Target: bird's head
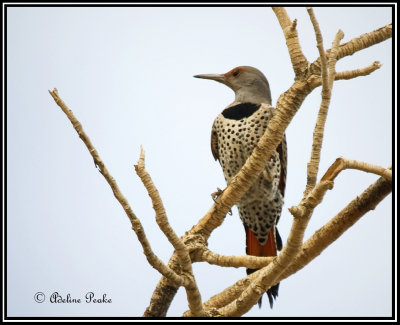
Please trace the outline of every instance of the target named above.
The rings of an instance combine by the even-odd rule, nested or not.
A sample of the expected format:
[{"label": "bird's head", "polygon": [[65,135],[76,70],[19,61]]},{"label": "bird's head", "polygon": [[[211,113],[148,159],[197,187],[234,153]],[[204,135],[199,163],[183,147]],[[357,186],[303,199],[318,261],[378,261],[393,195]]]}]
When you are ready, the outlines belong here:
[{"label": "bird's head", "polygon": [[257,104],[262,103],[266,103],[271,104],[271,97],[269,84],[263,73],[254,67],[246,66],[240,66],[231,70],[224,74],[206,74],[196,75],[193,77],[214,80],[224,84],[231,88],[235,93],[235,102],[249,102]]}]

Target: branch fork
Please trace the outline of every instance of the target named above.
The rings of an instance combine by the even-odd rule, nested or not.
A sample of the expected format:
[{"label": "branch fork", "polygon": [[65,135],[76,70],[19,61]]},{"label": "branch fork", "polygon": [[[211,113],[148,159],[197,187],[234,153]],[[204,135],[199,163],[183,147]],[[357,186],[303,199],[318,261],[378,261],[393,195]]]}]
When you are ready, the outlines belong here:
[{"label": "branch fork", "polygon": [[[315,33],[317,46],[320,57],[310,64],[302,52],[298,38],[296,19],[291,21],[284,8],[276,7],[273,10],[282,28],[295,74],[294,84],[278,99],[275,112],[266,131],[241,170],[224,190],[220,192],[213,205],[206,215],[182,237],[178,237],[170,225],[159,193],[145,167],[145,154],[142,147],[135,170],[143,183],[152,201],[156,217],[156,222],[175,250],[167,266],[152,251],[140,221],[133,212],[128,202],[119,189],[115,180],[110,174],[80,123],[59,96],[57,90],[49,91],[56,103],[66,115],[89,151],[96,165],[109,184],[115,196],[127,215],[142,247],[149,264],[160,272],[163,276],[156,288],[149,306],[143,316],[165,316],[172,299],[181,285],[185,288],[190,309],[183,316],[241,316],[251,308],[268,288],[298,271],[318,255],[361,217],[391,192],[392,176],[391,167],[385,168],[367,163],[340,157],[329,168],[318,183],[317,178],[325,124],[334,80],[345,80],[367,75],[380,68],[381,64],[376,61],[367,67],[335,73],[335,62],[340,59],[391,37],[392,29],[391,24],[340,45],[344,33],[339,30],[329,50],[324,50],[322,35],[312,8],[307,8]],[[210,251],[207,246],[207,241],[213,230],[222,224],[227,213],[252,184],[265,167],[265,163],[283,138],[284,132],[306,97],[312,90],[322,84],[320,109],[314,131],[310,160],[307,166],[307,183],[303,197],[299,204],[288,209],[294,218],[289,237],[278,257],[231,256],[223,256]],[[321,203],[326,192],[333,187],[335,177],[344,169],[355,169],[379,175],[380,179],[372,185],[308,240],[303,242],[305,230],[316,206]],[[201,261],[227,267],[261,268],[253,273],[203,303],[192,268],[192,263]]]}]

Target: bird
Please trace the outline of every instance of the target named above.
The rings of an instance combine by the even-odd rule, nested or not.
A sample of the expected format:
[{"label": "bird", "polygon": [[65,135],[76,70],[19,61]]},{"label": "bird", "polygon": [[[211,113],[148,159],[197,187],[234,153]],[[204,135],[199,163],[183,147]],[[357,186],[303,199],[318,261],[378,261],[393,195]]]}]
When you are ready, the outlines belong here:
[{"label": "bird", "polygon": [[[268,80],[260,70],[250,66],[239,66],[223,74],[202,74],[193,76],[197,78],[214,80],[227,86],[235,92],[235,98],[233,102],[223,109],[213,122],[211,134],[211,151],[214,158],[220,162],[227,185],[239,171],[268,127],[269,122],[273,116],[275,108],[271,104],[271,94]],[[277,256],[277,252],[282,249],[282,240],[276,227],[281,215],[286,182],[287,158],[287,151],[286,134],[274,152],[257,180],[237,203],[240,218],[244,226],[246,237],[246,254],[256,256]],[[278,295],[279,283],[266,290],[271,309]],[[246,269],[247,274],[253,273],[257,269]],[[262,301],[262,296],[257,303],[261,308]]]}]

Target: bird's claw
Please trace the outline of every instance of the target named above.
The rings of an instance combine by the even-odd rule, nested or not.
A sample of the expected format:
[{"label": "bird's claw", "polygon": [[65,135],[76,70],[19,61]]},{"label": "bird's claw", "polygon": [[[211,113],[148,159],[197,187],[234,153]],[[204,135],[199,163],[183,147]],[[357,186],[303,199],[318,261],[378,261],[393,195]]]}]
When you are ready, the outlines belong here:
[{"label": "bird's claw", "polygon": [[214,202],[216,202],[217,199],[223,192],[224,191],[219,188],[217,188],[217,191],[212,193],[211,196]]},{"label": "bird's claw", "polygon": [[[214,202],[216,203],[218,201],[216,201],[218,198],[223,192],[223,190],[221,190],[221,189],[217,187],[217,191],[212,193],[211,196]],[[230,209],[228,213],[230,215],[232,215],[232,210]]]}]

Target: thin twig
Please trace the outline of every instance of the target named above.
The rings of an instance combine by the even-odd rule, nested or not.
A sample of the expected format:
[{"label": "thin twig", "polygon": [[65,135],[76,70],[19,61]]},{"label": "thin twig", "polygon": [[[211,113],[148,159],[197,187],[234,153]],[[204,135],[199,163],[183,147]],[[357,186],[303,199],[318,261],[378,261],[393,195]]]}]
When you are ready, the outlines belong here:
[{"label": "thin twig", "polygon": [[307,165],[307,182],[304,194],[305,196],[315,186],[317,178],[318,168],[319,170],[320,154],[322,145],[324,128],[330,101],[331,91],[329,80],[328,64],[323,45],[323,40],[319,25],[312,8],[307,8],[311,21],[313,25],[316,37],[318,51],[319,51],[321,62],[321,77],[322,81],[321,102],[317,120],[314,131],[311,155],[310,160]]},{"label": "thin twig", "polygon": [[178,256],[180,260],[181,266],[184,272],[191,272],[191,263],[188,250],[183,242],[176,234],[170,225],[166,214],[165,209],[158,191],[153,182],[149,174],[145,168],[145,153],[142,147],[141,148],[140,157],[137,165],[134,165],[137,174],[142,181],[152,201],[153,205],[156,215],[156,221],[162,231],[169,241],[173,246],[177,252]]},{"label": "thin twig", "polygon": [[[277,102],[276,109],[276,114],[273,119],[275,123],[270,123],[272,132],[267,134],[270,138],[260,142],[260,150],[256,149],[253,153],[253,157],[248,159],[249,164],[244,166],[235,181],[226,188],[213,206],[208,212],[189,232],[191,234],[201,234],[206,241],[208,239],[212,231],[222,223],[226,214],[235,202],[239,200],[242,194],[247,190],[254,179],[251,173],[254,172],[257,178],[258,169],[267,160],[271,153],[277,146],[281,140],[286,128],[308,94],[322,83],[321,78],[315,75],[321,63],[317,60],[308,66],[307,62],[299,47],[292,47],[291,43],[287,42],[291,48],[290,55],[294,66],[296,66],[296,80],[289,90],[280,96]],[[391,24],[380,29],[364,35],[360,36],[359,40],[353,40],[340,46],[337,58],[352,54],[367,47],[381,42],[391,37],[392,31]],[[168,290],[162,289],[172,284],[162,278],[158,284],[152,297],[151,304],[147,309],[145,315],[158,316],[164,316],[176,292],[176,288],[172,287]],[[296,21],[291,22],[286,13],[278,9],[279,14],[274,7],[275,14],[280,15],[279,21],[285,33],[295,33]],[[298,43],[297,35],[291,38],[294,43]],[[296,61],[296,54],[299,54],[299,62],[293,62]],[[172,258],[169,265],[175,265]],[[327,56],[331,50],[326,50]],[[257,165],[256,169],[251,168]],[[164,295],[159,298],[159,294]],[[245,177],[249,177],[248,181]]]},{"label": "thin twig", "polygon": [[141,148],[140,158],[137,165],[134,166],[137,174],[142,181],[152,201],[154,209],[156,213],[156,221],[162,231],[172,245],[175,249],[182,269],[183,286],[185,287],[190,309],[194,316],[204,316],[205,314],[202,306],[201,297],[194,276],[192,268],[192,264],[187,247],[184,243],[176,234],[170,225],[166,214],[165,209],[158,191],[145,167],[145,153],[142,147]]},{"label": "thin twig", "polygon": [[328,89],[328,67],[327,58],[323,45],[323,40],[319,25],[314,13],[313,9],[310,7],[308,7],[307,10],[309,14],[315,33],[317,42],[317,46],[319,53],[321,61],[321,70],[322,84],[323,90],[321,91],[324,91],[324,89]]},{"label": "thin twig", "polygon": [[339,72],[336,73],[335,80],[347,80],[355,78],[361,76],[366,76],[370,74],[381,67],[382,66],[380,62],[376,61],[370,65],[366,67],[347,71]]},{"label": "thin twig", "polygon": [[367,172],[376,174],[384,178],[390,182],[392,182],[392,173],[391,168],[386,168],[368,163],[354,160],[347,159],[342,157],[338,157],[335,161],[329,168],[322,178],[321,180],[332,180],[337,177],[340,172],[346,169],[355,169]]},{"label": "thin twig", "polygon": [[223,267],[236,267],[234,268],[243,267],[255,269],[261,268],[269,264],[275,257],[264,257],[248,255],[238,256],[227,256],[218,254],[211,251],[206,247],[203,247],[197,251],[193,258],[195,262],[208,262],[209,264],[216,265]]},{"label": "thin twig", "polygon": [[[275,281],[273,285],[294,274],[307,265],[332,243],[336,240],[348,229],[352,226],[363,216],[368,212],[372,210],[390,193],[392,188],[391,183],[384,178],[380,178],[374,183],[369,186],[364,192],[359,195],[325,225],[311,236],[302,246],[301,250],[296,256],[291,264]],[[204,309],[215,308],[221,308],[237,298],[249,285],[255,281],[261,271],[259,271],[249,275],[245,278],[238,281],[218,294],[212,297],[204,303]]]},{"label": "thin twig", "polygon": [[[340,45],[336,56],[338,60],[346,56],[350,56],[357,52],[376,44],[384,41],[392,37],[392,23],[382,27],[371,32],[360,35],[360,36]],[[311,63],[312,70],[317,70],[321,65],[321,58],[317,58],[313,63]],[[318,83],[315,87],[321,84],[321,81],[316,79],[312,81]],[[329,48],[326,52],[326,56],[328,57],[331,50]],[[311,86],[314,87],[314,84]]]},{"label": "thin twig", "polygon": [[291,21],[287,13],[285,8],[281,7],[272,7],[281,27],[285,37],[286,43],[291,60],[294,72],[295,72],[296,78],[302,76],[307,71],[309,63],[306,58],[301,49],[298,37],[297,28],[296,30],[297,20]]},{"label": "thin twig", "polygon": [[127,200],[123,195],[118,186],[115,180],[108,171],[105,165],[91,142],[90,138],[86,135],[80,122],[76,118],[73,113],[59,96],[56,88],[55,90],[49,92],[57,104],[66,115],[89,151],[99,169],[100,172],[104,177],[110,186],[117,200],[123,208],[128,217],[137,236],[139,241],[143,247],[144,253],[150,265],[156,269],[162,274],[172,281],[177,285],[181,285],[184,283],[183,279],[174,272],[157,257],[153,252],[145,234],[143,227],[140,221],[136,216],[130,206]]},{"label": "thin twig", "polygon": [[301,207],[306,207],[305,213],[302,215],[295,216],[288,239],[281,252],[269,265],[260,270],[257,278],[253,281],[249,285],[236,300],[218,310],[220,314],[226,317],[236,317],[244,314],[256,303],[263,293],[276,283],[278,278],[293,261],[296,255],[300,252],[306,227],[314,209],[322,200],[323,196],[327,190],[332,188],[332,182],[328,181],[316,185],[302,204]]},{"label": "thin twig", "polygon": [[320,157],[324,134],[325,125],[332,93],[333,83],[336,74],[335,69],[337,49],[339,45],[339,41],[343,38],[343,32],[339,31],[334,39],[330,53],[328,62],[327,63],[322,43],[322,37],[320,33],[318,24],[311,8],[309,12],[312,19],[317,37],[318,47],[321,58],[322,80],[321,102],[317,120],[314,131],[311,155],[309,163],[307,165],[307,181],[306,188],[304,192],[304,196],[308,194],[316,184],[320,161]]},{"label": "thin twig", "polygon": [[374,209],[392,190],[392,186],[391,182],[382,177],[371,185],[361,194],[354,199],[342,210],[326,224],[312,235],[303,245],[301,250],[295,258],[290,266],[279,276],[278,281],[280,281],[294,274],[307,265],[331,244],[335,241],[348,229],[352,226],[363,216],[368,212]]}]

